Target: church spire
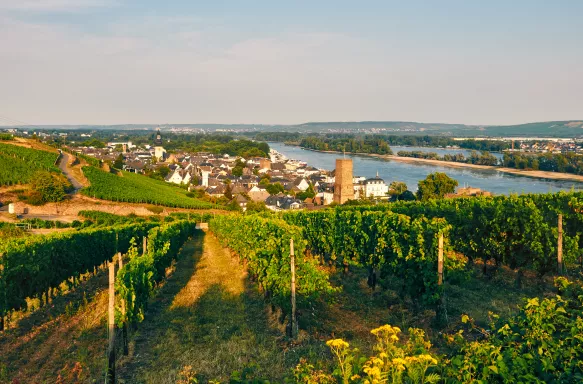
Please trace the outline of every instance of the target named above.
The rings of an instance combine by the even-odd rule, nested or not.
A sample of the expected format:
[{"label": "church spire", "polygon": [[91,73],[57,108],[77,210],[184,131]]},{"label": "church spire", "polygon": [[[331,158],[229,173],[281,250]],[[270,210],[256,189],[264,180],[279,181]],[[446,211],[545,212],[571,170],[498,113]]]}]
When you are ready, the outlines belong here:
[{"label": "church spire", "polygon": [[379,174],[377,169],[376,176],[376,178],[379,178]]}]

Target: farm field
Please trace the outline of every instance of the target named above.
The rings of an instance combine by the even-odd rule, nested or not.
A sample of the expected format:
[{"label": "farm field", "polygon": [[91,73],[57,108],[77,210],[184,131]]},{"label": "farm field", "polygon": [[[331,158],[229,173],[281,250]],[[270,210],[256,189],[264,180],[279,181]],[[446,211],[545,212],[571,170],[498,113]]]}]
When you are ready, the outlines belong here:
[{"label": "farm field", "polygon": [[[189,216],[178,212],[169,223],[149,222],[127,225],[129,219],[99,212],[84,212],[82,216],[95,222],[96,228],[44,238],[10,243],[3,250],[0,297],[7,327],[0,337],[0,348],[3,358],[0,378],[5,381],[33,376],[37,381],[50,381],[59,376],[77,382],[103,381],[106,373],[106,282],[90,285],[103,274],[103,264],[117,249],[127,254],[115,277],[117,340],[116,376],[120,383],[228,382],[335,382],[359,383],[388,377],[395,382],[465,383],[480,380],[485,383],[505,381],[575,383],[583,378],[581,299],[583,293],[581,257],[580,194],[558,194],[448,200],[259,215],[243,214]],[[72,327],[60,346],[51,340],[50,324]],[[293,335],[290,282],[295,275],[296,318],[300,333]],[[44,336],[52,352],[38,359],[25,358],[34,347],[41,351]],[[93,319],[90,329],[75,331],[75,319]],[[149,240],[145,249],[130,238],[147,235]],[[209,231],[195,230],[194,222],[208,221]],[[73,290],[63,289],[63,280],[73,278]],[[84,291],[86,298],[80,306],[77,291]],[[123,339],[128,342],[128,355],[123,354]],[[82,352],[74,353],[71,346],[81,346]],[[93,244],[90,251],[83,248],[83,243]],[[295,256],[291,262],[292,239]]]},{"label": "farm field", "polygon": [[[325,341],[332,336],[342,338],[365,351],[371,349],[374,339],[369,330],[387,322],[403,329],[410,327],[422,327],[435,341],[440,339],[431,326],[431,314],[416,311],[414,303],[399,298],[399,280],[382,291],[372,292],[366,283],[367,271],[360,268],[352,269],[346,276],[340,271],[332,274],[332,283],[343,288],[330,303],[319,303],[308,313],[301,312],[301,331],[298,341],[290,344],[278,316],[265,301],[256,284],[250,281],[244,267],[210,234],[201,233],[184,245],[173,273],[151,302],[142,323],[131,337],[128,356],[121,356],[117,363],[119,383],[175,383],[189,367],[203,383],[213,378],[225,382],[235,374],[281,382],[304,356],[317,360],[323,369],[333,366]],[[94,277],[89,278],[72,292],[54,299],[50,305],[26,317],[0,337],[3,380],[14,379],[53,382],[59,375],[85,382],[101,381],[106,360],[105,348],[107,344],[106,319],[107,312],[106,273],[103,269]],[[486,278],[476,269],[474,283],[470,288],[447,284],[450,300],[451,330],[461,326],[460,313],[469,313],[482,324],[487,324],[488,311],[495,311],[505,317],[517,312],[517,307],[524,299],[535,296],[542,297],[553,291],[547,280],[543,285],[535,278],[529,279],[522,289],[515,288],[512,271],[505,270],[492,280]]]},{"label": "farm field", "polygon": [[172,186],[165,182],[152,179],[144,176],[122,171],[122,176],[118,176],[98,169],[93,167],[84,167],[83,172],[92,185],[82,190],[83,195],[111,201],[137,203],[143,203],[176,207],[198,209],[210,209],[215,207],[213,204],[186,196],[187,191],[176,186]]},{"label": "farm field", "polygon": [[8,144],[0,143],[0,186],[7,186],[19,184],[26,184],[31,181],[36,172],[41,171],[47,171],[60,173],[59,169],[55,164],[58,157],[58,153],[50,152]]}]

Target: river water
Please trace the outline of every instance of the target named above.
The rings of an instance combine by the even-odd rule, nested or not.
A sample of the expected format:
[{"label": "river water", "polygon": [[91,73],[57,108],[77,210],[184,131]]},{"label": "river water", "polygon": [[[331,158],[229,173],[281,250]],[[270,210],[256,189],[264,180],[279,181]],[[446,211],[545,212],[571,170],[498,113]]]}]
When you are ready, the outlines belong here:
[{"label": "river water", "polygon": [[[393,181],[405,182],[411,191],[416,191],[418,182],[433,172],[443,172],[458,181],[460,186],[468,186],[475,187],[498,194],[523,193],[541,193],[556,192],[560,190],[583,190],[583,183],[568,181],[533,178],[508,174],[494,170],[483,170],[464,168],[456,168],[429,164],[409,163],[387,160],[364,156],[346,154],[346,158],[353,158],[355,176],[375,177],[376,173],[388,184]],[[289,146],[282,143],[270,142],[270,147],[291,159],[303,160],[313,167],[331,170],[335,168],[335,159],[343,156],[341,154],[325,153],[308,150],[295,146]],[[399,150],[418,150],[413,147],[391,147],[395,153]],[[423,150],[437,152],[438,148],[423,148]],[[460,154],[460,150],[440,150]]]}]

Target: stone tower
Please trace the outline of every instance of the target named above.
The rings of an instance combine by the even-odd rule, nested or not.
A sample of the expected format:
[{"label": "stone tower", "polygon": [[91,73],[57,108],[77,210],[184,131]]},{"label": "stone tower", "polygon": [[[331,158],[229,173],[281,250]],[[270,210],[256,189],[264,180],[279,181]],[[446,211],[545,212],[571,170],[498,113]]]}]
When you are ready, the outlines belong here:
[{"label": "stone tower", "polygon": [[354,199],[353,178],[353,163],[352,159],[336,159],[335,181],[334,190],[334,203],[342,204],[349,200]]}]

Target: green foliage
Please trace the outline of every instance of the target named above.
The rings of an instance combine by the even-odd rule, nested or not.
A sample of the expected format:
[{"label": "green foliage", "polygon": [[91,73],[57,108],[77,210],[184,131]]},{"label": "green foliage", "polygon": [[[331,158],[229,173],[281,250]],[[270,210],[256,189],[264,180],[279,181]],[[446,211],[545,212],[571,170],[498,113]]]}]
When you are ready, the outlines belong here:
[{"label": "green foliage", "polygon": [[314,198],[316,195],[316,193],[312,184],[310,184],[306,191],[300,192],[296,195],[296,198],[303,201],[304,200],[307,198]]},{"label": "green foliage", "polygon": [[458,185],[457,180],[451,178],[444,173],[438,172],[429,174],[424,180],[421,180],[418,184],[418,188],[417,195],[419,200],[426,200],[434,198],[443,198],[447,194],[453,193]]},{"label": "green foliage", "polygon": [[100,211],[85,210],[78,212],[78,216],[82,217],[86,219],[82,226],[86,227],[89,226],[94,227],[98,227],[142,223],[148,222],[157,223],[161,221],[161,216],[152,216],[140,217],[131,214],[126,216],[113,214]]},{"label": "green foliage", "polygon": [[583,239],[580,235],[583,228],[583,215],[578,213],[577,206],[583,199],[583,194],[562,192],[553,194],[537,194],[514,196],[480,197],[430,200],[421,202],[400,202],[365,208],[378,211],[388,210],[414,217],[423,216],[434,218],[445,218],[452,227],[450,237],[454,248],[472,260],[494,260],[497,265],[507,265],[514,269],[534,269],[540,275],[556,270],[556,261],[558,237],[557,224],[557,217],[560,212],[564,217],[563,256],[565,263],[573,263],[579,257]]},{"label": "green foliage", "polygon": [[148,171],[147,170],[146,175],[152,178],[159,180],[164,181],[167,176],[168,176],[170,172],[170,168],[167,166],[159,166],[161,167],[157,167],[154,171]]},{"label": "green foliage", "polygon": [[324,260],[334,263],[339,267],[353,265],[366,266],[371,272],[378,270],[384,276],[395,275],[403,278],[408,293],[415,299],[422,299],[429,304],[435,303],[442,293],[437,285],[437,244],[439,235],[444,234],[445,251],[448,256],[445,261],[445,273],[453,273],[463,270],[465,261],[456,257],[450,250],[448,236],[451,227],[444,219],[429,219],[422,217],[414,219],[407,216],[386,211],[382,212],[368,211],[361,212],[355,209],[337,209],[308,212],[290,212],[283,214],[284,220],[302,228],[302,234],[311,253],[322,256]]},{"label": "green foliage", "polygon": [[568,173],[582,175],[583,173],[583,156],[572,152],[565,153],[505,153],[503,159],[503,165],[510,168],[539,170],[543,171]]},{"label": "green foliage", "polygon": [[[401,342],[399,337],[400,329],[386,325],[372,331],[377,340],[372,357],[360,357],[359,352],[342,339],[327,340],[335,365],[334,372],[318,371],[303,358],[293,372],[296,382],[311,383],[456,383],[578,383],[583,382],[583,297],[566,299],[558,297],[541,299],[533,298],[526,301],[517,314],[506,320],[501,320],[495,314],[488,330],[477,327],[467,315],[462,315],[462,323],[469,325],[467,331],[460,330],[456,333],[444,337],[449,346],[448,353],[437,358],[431,354],[431,344],[421,329],[409,329],[409,334],[406,342]],[[560,285],[577,284],[563,280]],[[336,381],[328,380],[332,375]]]},{"label": "green foliage", "polygon": [[0,133],[0,141],[9,141],[14,139],[13,135],[11,134],[4,133]]},{"label": "green foliage", "polygon": [[92,139],[84,141],[85,142],[79,143],[79,146],[92,147],[97,148],[101,148],[99,149],[105,148],[105,143],[95,138],[92,138]]},{"label": "green foliage", "polygon": [[119,154],[113,164],[113,167],[117,169],[122,170],[124,165],[124,159],[123,154]]},{"label": "green foliage", "polygon": [[275,183],[266,185],[265,188],[267,192],[271,195],[277,195],[278,193],[282,193],[285,191],[284,187],[281,183],[277,182]]},{"label": "green foliage", "polygon": [[[239,159],[238,158],[236,162],[231,172],[232,172],[233,175],[239,177],[243,175],[243,170],[245,167],[245,163],[244,163]],[[259,157],[264,157],[260,155],[259,155]]]},{"label": "green foliage", "polygon": [[377,135],[367,135],[363,136],[328,137],[319,137],[309,136],[302,139],[300,143],[301,147],[312,149],[328,151],[344,151],[352,153],[371,153],[387,155],[392,155],[392,151],[387,142],[385,137]]},{"label": "green foliage", "polygon": [[327,273],[318,268],[318,261],[305,253],[306,242],[303,238],[300,228],[290,225],[279,219],[260,217],[256,215],[240,216],[226,215],[216,217],[210,221],[209,228],[218,238],[223,245],[232,249],[240,258],[246,262],[250,274],[262,287],[267,297],[271,298],[272,302],[285,309],[287,314],[289,309],[290,283],[290,239],[294,240],[296,267],[296,277],[298,300],[299,306],[324,294],[336,291],[330,284]]},{"label": "green foliage", "polygon": [[64,176],[55,175],[45,171],[38,171],[34,176],[31,184],[32,194],[35,194],[38,199],[38,202],[42,203],[63,201],[66,196],[66,192],[71,188],[70,184]]},{"label": "green foliage", "polygon": [[247,203],[245,212],[248,214],[258,213],[265,212],[271,212],[267,207],[265,203],[261,201],[257,202],[253,201],[254,200],[249,200]]},{"label": "green foliage", "polygon": [[147,253],[139,255],[134,241],[129,248],[128,256],[130,260],[118,273],[116,279],[116,293],[125,303],[125,313],[121,311],[121,307],[116,307],[116,318],[118,323],[134,324],[143,321],[149,298],[155,293],[154,289],[165,277],[165,271],[177,257],[182,246],[187,239],[194,234],[196,222],[191,221],[178,221],[151,229],[148,233]]},{"label": "green foliage", "polygon": [[65,280],[71,277],[76,277],[91,270],[105,261],[110,259],[117,251],[125,252],[129,247],[129,242],[132,237],[144,235],[151,225],[144,224],[132,225],[54,234],[46,236],[40,236],[12,239],[0,244],[0,313],[4,313],[9,310],[22,308],[27,305],[25,299],[31,297],[38,297],[49,289],[57,287]]},{"label": "green foliage", "polygon": [[465,316],[465,322],[471,325],[470,333],[475,332],[483,338],[474,342],[472,336],[464,338],[463,331],[448,337],[451,343],[457,346],[458,352],[444,362],[443,369],[446,376],[459,383],[476,382],[511,382],[578,383],[583,381],[583,339],[582,298],[571,300],[565,300],[558,296],[554,298],[546,298],[541,301],[537,298],[529,299],[517,315],[505,321],[495,320],[488,331],[476,327],[471,319]]},{"label": "green foliage", "polygon": [[34,180],[35,174],[39,171],[45,171],[59,173],[61,172],[55,164],[59,154],[44,151],[0,143],[0,186],[8,185],[25,184]]},{"label": "green foliage", "polygon": [[169,138],[170,142],[164,145],[169,150],[180,150],[188,152],[208,152],[216,154],[228,154],[232,156],[240,156],[246,159],[253,157],[268,157],[269,151],[269,147],[267,143],[245,139],[235,139],[233,136],[221,134],[197,134],[181,135],[169,133],[165,133],[165,137]]},{"label": "green foliage", "polygon": [[146,203],[174,207],[179,207],[197,209],[205,209],[216,208],[213,204],[187,197],[187,191],[167,183],[129,172],[122,172],[123,177],[108,173],[92,167],[84,167],[83,171],[85,175],[91,183],[91,186],[82,190],[82,193],[88,196],[106,200],[137,203]]},{"label": "green foliage", "polygon": [[101,160],[96,158],[79,153],[72,151],[70,148],[63,146],[59,148],[63,151],[71,154],[78,158],[80,158],[84,160],[90,165],[95,167],[100,168],[102,163]]}]

